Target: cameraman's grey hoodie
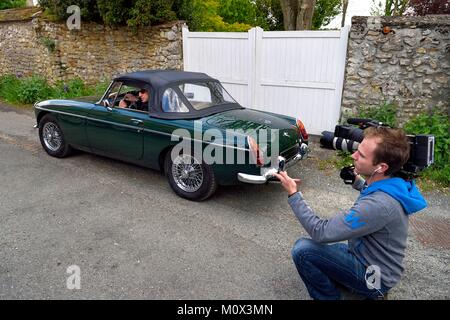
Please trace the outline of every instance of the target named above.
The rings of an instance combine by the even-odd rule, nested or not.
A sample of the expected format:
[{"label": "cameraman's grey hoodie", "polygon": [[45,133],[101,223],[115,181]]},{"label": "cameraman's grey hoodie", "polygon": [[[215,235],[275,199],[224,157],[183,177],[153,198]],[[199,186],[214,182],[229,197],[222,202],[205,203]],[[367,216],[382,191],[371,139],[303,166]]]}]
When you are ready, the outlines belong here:
[{"label": "cameraman's grey hoodie", "polygon": [[427,204],[413,182],[407,181],[400,178],[391,178],[375,182],[363,188],[359,197],[352,207],[348,211],[339,213],[334,217],[327,220],[319,218],[307,204],[300,192],[289,197],[288,202],[300,222],[315,242],[326,243],[348,240],[349,250],[362,262],[367,266],[374,265],[380,267],[382,283],[386,286],[392,288],[400,279],[404,269],[402,263],[405,253],[408,228],[408,216],[413,213],[425,208]]}]

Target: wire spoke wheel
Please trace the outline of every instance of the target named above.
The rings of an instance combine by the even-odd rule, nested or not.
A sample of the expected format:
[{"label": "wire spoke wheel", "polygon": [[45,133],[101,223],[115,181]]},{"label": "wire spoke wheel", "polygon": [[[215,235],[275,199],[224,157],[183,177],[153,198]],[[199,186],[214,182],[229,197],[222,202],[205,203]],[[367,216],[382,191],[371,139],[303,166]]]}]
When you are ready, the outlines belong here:
[{"label": "wire spoke wheel", "polygon": [[59,150],[61,148],[62,144],[62,136],[60,131],[57,125],[51,122],[46,122],[43,128],[43,140],[47,148],[55,152]]},{"label": "wire spoke wheel", "polygon": [[186,192],[195,192],[200,189],[203,183],[204,177],[203,169],[200,162],[195,158],[190,155],[182,154],[184,155],[178,155],[173,161],[171,171],[172,169],[172,175],[175,182],[178,187]]},{"label": "wire spoke wheel", "polygon": [[61,158],[68,156],[72,150],[71,146],[67,143],[63,132],[56,119],[54,115],[50,114],[46,114],[40,119],[39,124],[39,137],[41,144],[43,148],[49,155],[54,157]]}]

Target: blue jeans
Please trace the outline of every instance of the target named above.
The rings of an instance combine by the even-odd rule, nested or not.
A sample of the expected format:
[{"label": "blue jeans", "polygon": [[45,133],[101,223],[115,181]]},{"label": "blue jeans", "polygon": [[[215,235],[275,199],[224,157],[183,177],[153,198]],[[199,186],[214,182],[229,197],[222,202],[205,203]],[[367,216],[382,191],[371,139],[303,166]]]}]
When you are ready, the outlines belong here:
[{"label": "blue jeans", "polygon": [[292,250],[292,256],[298,272],[303,280],[310,295],[313,299],[324,300],[338,300],[341,296],[336,284],[346,287],[351,292],[363,296],[370,299],[376,299],[386,294],[389,288],[381,284],[381,288],[379,291],[375,289],[369,289],[366,284],[365,276],[367,266],[356,257],[353,253],[349,251],[347,244],[339,243],[330,245],[317,243],[310,239],[300,238],[295,244]]}]

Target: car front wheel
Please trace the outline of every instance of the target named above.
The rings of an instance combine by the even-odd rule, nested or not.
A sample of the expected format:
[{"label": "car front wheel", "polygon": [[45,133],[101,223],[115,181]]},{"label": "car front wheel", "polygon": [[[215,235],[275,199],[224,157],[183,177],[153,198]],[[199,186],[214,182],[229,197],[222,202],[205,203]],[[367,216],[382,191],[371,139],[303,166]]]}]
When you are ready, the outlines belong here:
[{"label": "car front wheel", "polygon": [[65,157],[72,151],[71,147],[67,144],[63,133],[54,116],[50,114],[44,116],[41,120],[39,124],[39,136],[41,144],[45,151],[51,156],[60,158]]},{"label": "car front wheel", "polygon": [[201,158],[190,154],[179,154],[173,157],[173,160],[170,151],[165,158],[165,174],[172,189],[180,196],[187,199],[197,201],[205,200],[213,194],[217,187],[217,183],[212,168],[208,165],[201,161]]}]

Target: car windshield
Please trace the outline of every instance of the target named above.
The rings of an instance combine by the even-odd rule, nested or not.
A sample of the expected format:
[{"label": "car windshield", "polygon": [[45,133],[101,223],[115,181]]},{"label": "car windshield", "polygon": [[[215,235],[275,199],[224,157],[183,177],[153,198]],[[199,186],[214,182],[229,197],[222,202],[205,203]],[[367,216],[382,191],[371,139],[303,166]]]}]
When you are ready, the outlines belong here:
[{"label": "car windshield", "polygon": [[197,110],[201,110],[209,108],[215,106],[225,104],[235,104],[237,103],[231,96],[223,87],[219,82],[213,81],[205,81],[207,82],[193,83],[184,83],[179,86],[180,90],[191,104],[193,108]]}]

